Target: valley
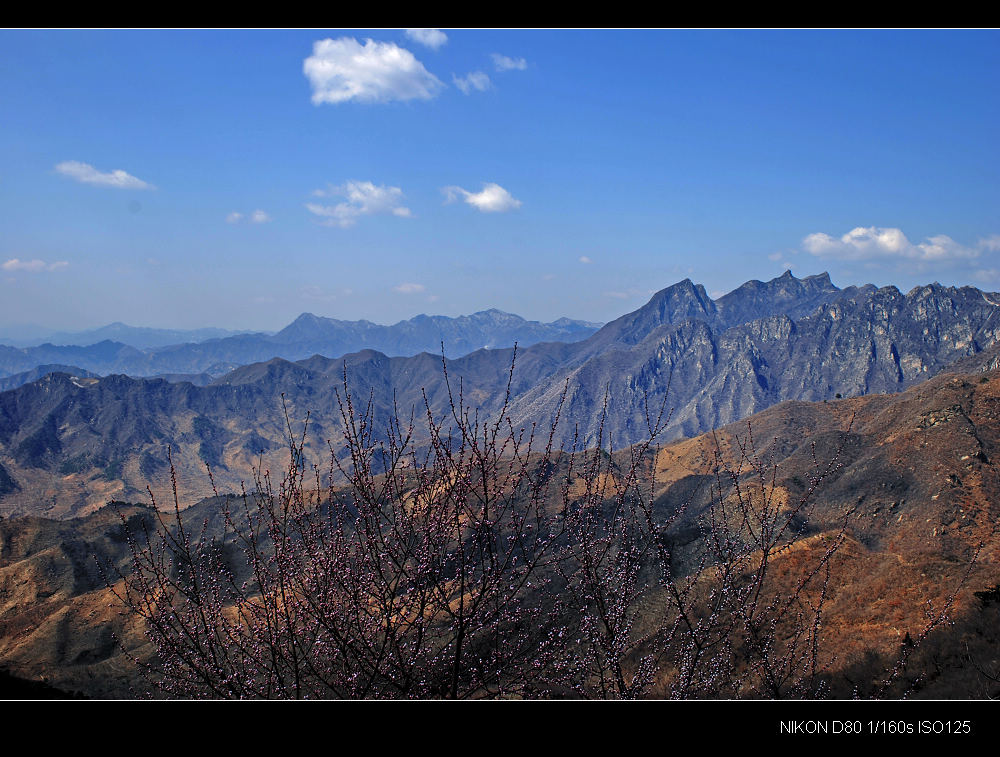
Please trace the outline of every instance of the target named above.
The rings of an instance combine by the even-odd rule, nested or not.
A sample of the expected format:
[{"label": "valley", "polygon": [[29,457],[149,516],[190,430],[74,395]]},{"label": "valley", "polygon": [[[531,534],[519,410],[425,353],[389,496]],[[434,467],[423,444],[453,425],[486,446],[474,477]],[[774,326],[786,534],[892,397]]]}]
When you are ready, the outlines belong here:
[{"label": "valley", "polygon": [[[938,698],[993,697],[1000,693],[987,674],[1000,668],[1000,657],[992,631],[1000,608],[992,598],[1000,581],[998,525],[1000,477],[994,462],[1000,451],[1000,373],[992,370],[967,374],[945,373],[900,393],[815,402],[788,401],[712,432],[660,446],[641,469],[657,517],[669,523],[674,513],[683,513],[668,529],[678,574],[712,570],[697,560],[697,525],[711,508],[719,469],[732,469],[752,434],[755,455],[773,475],[772,499],[788,502],[808,499],[789,542],[771,561],[772,590],[789,591],[800,570],[843,534],[843,542],[833,554],[820,646],[827,695],[845,698],[876,695]],[[155,527],[149,505],[116,504],[65,521],[33,516],[0,520],[0,664],[22,678],[44,681],[62,691],[101,697],[132,697],[143,688],[123,648],[140,659],[153,659],[140,624],[128,618],[110,592],[98,564],[129,572],[130,558],[124,523],[138,535],[140,522]],[[226,532],[222,499],[211,498],[192,503],[184,518],[219,536]],[[908,638],[922,641],[908,667],[892,673]],[[833,472],[808,496],[807,488],[817,466],[835,462]],[[649,696],[669,696],[669,690],[653,685]],[[584,496],[579,472],[570,489]],[[947,613],[950,622],[931,624],[936,613]],[[753,486],[755,472],[747,467],[741,475]],[[626,466],[627,449],[613,455]],[[654,623],[656,603],[646,605]]]},{"label": "valley", "polygon": [[[349,394],[356,410],[366,405],[375,429],[414,413],[414,449],[429,443],[419,421],[421,410],[446,421],[453,402],[485,414],[505,412],[518,427],[545,426],[561,414],[552,436],[557,449],[584,451],[599,441],[619,459],[645,438],[648,415],[663,412],[657,450],[641,470],[659,517],[672,524],[675,570],[698,574],[696,524],[712,510],[720,466],[752,437],[755,457],[774,469],[772,498],[789,502],[809,498],[809,515],[773,565],[777,585],[832,538],[844,539],[834,558],[822,648],[833,660],[827,691],[843,696],[901,693],[909,687],[926,696],[995,695],[990,678],[977,672],[1000,667],[987,627],[994,606],[984,599],[1000,581],[997,529],[1000,480],[993,462],[1000,453],[1000,385],[996,343],[1000,325],[991,296],[971,288],[921,287],[905,295],[892,288],[835,288],[826,275],[799,279],[787,274],[769,282],[750,282],[716,301],[687,280],[657,293],[648,304],[577,342],[536,344],[520,349],[484,349],[451,359],[426,353],[394,359],[374,350],[294,361],[279,358],[239,368],[201,387],[185,381],[50,372],[0,395],[0,664],[16,676],[87,696],[133,696],[137,673],[125,654],[154,659],[139,622],[122,615],[107,585],[108,570],[128,573],[129,547],[121,523],[151,522],[150,491],[160,508],[172,508],[171,475],[188,520],[203,519],[212,534],[226,532],[212,486],[225,498],[253,488],[254,476],[288,466],[289,432],[301,438],[305,457],[320,473],[350,450],[339,442]],[[904,639],[922,638],[923,607],[937,607],[956,623],[953,630],[934,623],[927,645],[951,664],[924,681],[902,671],[881,683],[871,671],[889,668]],[[836,472],[809,495],[809,472],[821,460],[836,460]],[[976,651],[974,667],[958,650],[959,642]],[[580,478],[567,491],[584,492]],[[336,475],[319,479],[343,487]]]},{"label": "valley", "polygon": [[566,393],[554,442],[563,448],[593,446],[607,395],[606,443],[618,448],[644,440],[650,416],[670,417],[658,439],[665,441],[709,431],[786,400],[816,401],[900,391],[931,377],[956,361],[989,361],[1000,332],[998,309],[981,290],[927,285],[903,294],[893,287],[835,287],[826,274],[799,279],[788,273],[769,282],[749,282],[715,301],[688,279],[656,293],[646,305],[609,323],[577,342],[544,342],[522,347],[478,350],[442,363],[441,351],[396,358],[371,349],[339,356],[316,355],[296,362],[281,358],[241,366],[201,386],[186,381],[52,373],[0,395],[0,514],[69,517],[93,512],[111,499],[146,501],[148,486],[160,501],[166,496],[170,454],[184,501],[204,495],[209,465],[220,490],[238,492],[255,465],[277,471],[283,465],[289,421],[297,434],[307,417],[306,448],[313,460],[327,468],[330,454],[343,454],[338,442],[342,421],[340,400],[371,401],[377,425],[383,427],[396,412],[421,418],[426,408],[440,418],[463,386],[466,401],[486,415],[497,412],[509,394],[510,416],[515,425],[548,424]]}]

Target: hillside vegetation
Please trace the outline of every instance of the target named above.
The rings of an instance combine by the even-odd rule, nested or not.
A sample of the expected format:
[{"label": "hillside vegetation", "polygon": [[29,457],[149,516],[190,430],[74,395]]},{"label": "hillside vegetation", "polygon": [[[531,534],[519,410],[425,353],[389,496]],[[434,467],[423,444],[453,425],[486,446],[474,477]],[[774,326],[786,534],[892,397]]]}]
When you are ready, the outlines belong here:
[{"label": "hillside vegetation", "polygon": [[[997,622],[998,546],[996,535],[1000,481],[994,461],[1000,452],[1000,373],[970,374],[944,374],[896,395],[877,395],[813,403],[786,402],[734,424],[633,457],[624,449],[609,458],[604,488],[595,489],[581,457],[562,494],[556,485],[543,502],[547,513],[562,500],[604,509],[617,501],[613,481],[635,466],[637,490],[644,490],[669,549],[674,580],[708,591],[717,579],[718,559],[706,561],[705,526],[720,501],[719,471],[737,472],[746,492],[759,485],[759,471],[775,471],[763,484],[777,515],[807,501],[769,562],[766,595],[792,596],[803,576],[828,565],[815,658],[819,667],[811,693],[826,696],[910,696],[940,698],[996,696],[1000,659],[992,630]],[[155,525],[149,507],[121,505],[67,521],[23,517],[0,521],[0,662],[14,674],[92,696],[131,696],[151,689],[115,640],[117,634],[131,654],[150,661],[153,650],[137,619],[125,614],[106,586],[94,558],[131,574],[127,535]],[[634,677],[653,648],[650,641],[669,619],[661,582],[639,565],[628,607],[634,622],[620,651],[623,669]],[[205,499],[184,512],[184,522],[206,536],[222,538],[227,531],[225,512],[240,513],[239,499]],[[677,696],[676,671],[662,658],[639,693],[648,696]],[[580,695],[569,680],[559,688],[509,689],[518,696]],[[769,696],[766,688],[735,691],[720,685],[714,695]],[[813,492],[808,491],[823,460],[835,463]],[[562,455],[548,475],[555,481],[569,470]],[[237,548],[228,559],[235,568],[246,564]],[[528,609],[548,594],[523,595]],[[742,454],[752,433],[754,459]],[[739,671],[741,652],[737,646],[732,670]],[[710,690],[693,688],[690,695],[711,696]]]}]

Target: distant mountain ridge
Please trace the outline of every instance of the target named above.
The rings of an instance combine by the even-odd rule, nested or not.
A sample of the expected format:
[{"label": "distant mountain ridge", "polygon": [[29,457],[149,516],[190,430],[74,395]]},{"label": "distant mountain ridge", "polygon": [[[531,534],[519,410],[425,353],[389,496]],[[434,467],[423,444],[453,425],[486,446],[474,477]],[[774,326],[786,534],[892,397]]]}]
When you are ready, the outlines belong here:
[{"label": "distant mountain ridge", "polygon": [[787,270],[783,275],[768,282],[754,280],[745,283],[733,291],[714,300],[707,295],[704,286],[686,279],[656,293],[643,307],[606,324],[594,337],[588,354],[612,344],[634,345],[646,338],[658,326],[678,324],[688,320],[704,321],[717,331],[776,314],[785,314],[794,318],[807,314],[823,303],[853,293],[854,286],[843,290],[833,285],[828,274],[824,273],[797,279]]},{"label": "distant mountain ridge", "polygon": [[7,391],[37,380],[51,373],[63,373],[82,378],[99,378],[99,375],[74,366],[55,364],[38,365],[32,370],[6,377],[0,379],[0,391]]},{"label": "distant mountain ridge", "polygon": [[[134,328],[116,324],[85,334],[122,337],[80,345],[57,345],[49,342],[31,347],[0,346],[0,374],[8,375],[30,372],[40,365],[60,364],[103,375],[119,373],[135,376],[190,374],[222,375],[242,365],[278,357],[296,361],[319,353],[331,358],[365,349],[375,349],[390,355],[409,356],[425,351],[440,354],[443,342],[446,357],[456,357],[478,349],[533,344],[546,341],[576,342],[593,334],[602,324],[563,318],[544,324],[494,309],[457,317],[419,315],[387,327],[367,321],[345,321],[304,313],[278,333],[247,332],[180,343],[167,341],[170,334],[196,333]],[[124,341],[131,335],[138,335],[135,346]],[[147,348],[137,343],[157,343]]]},{"label": "distant mountain ridge", "polygon": [[[395,358],[369,348],[334,359],[317,355],[298,361],[276,358],[239,367],[204,386],[114,375],[97,380],[56,373],[0,395],[0,474],[6,494],[0,494],[0,512],[39,511],[58,517],[89,510],[110,498],[142,498],[146,484],[165,481],[167,447],[181,473],[182,495],[204,493],[204,465],[211,465],[220,486],[238,489],[253,464],[279,470],[286,461],[284,406],[296,424],[309,415],[308,451],[318,463],[329,459],[331,440],[337,453],[344,372],[353,393],[371,402],[376,428],[383,428],[397,407],[404,416],[416,413],[418,434],[425,400],[436,417],[445,418],[460,388],[466,403],[488,417],[502,406],[510,377],[510,418],[516,425],[546,427],[567,391],[555,442],[564,447],[596,444],[606,395],[603,443],[621,447],[647,436],[647,412],[671,411],[661,441],[691,435],[733,422],[785,400],[823,401],[878,392],[895,393],[935,375],[957,361],[979,356],[990,366],[997,361],[991,349],[1000,339],[1000,297],[969,287],[923,286],[904,294],[894,287],[835,287],[825,275],[798,279],[788,273],[769,282],[751,282],[714,301],[688,279],[658,292],[643,307],[609,323],[579,342],[542,342],[518,350],[512,378],[513,349],[481,349],[447,361],[451,395],[443,379],[440,352]],[[326,328],[322,320],[299,325]]]},{"label": "distant mountain ridge", "polygon": [[[803,291],[810,304],[819,303],[809,315],[796,317],[780,311],[727,327],[725,321],[713,326],[711,319],[694,319],[652,327],[643,340],[628,350],[605,350],[579,365],[562,369],[546,386],[540,383],[514,400],[516,417],[543,417],[555,411],[564,381],[571,386],[563,413],[574,420],[583,438],[594,439],[601,419],[595,411],[607,390],[609,419],[604,428],[618,444],[634,443],[644,434],[646,405],[673,409],[666,438],[699,433],[734,421],[787,399],[812,401],[900,391],[932,376],[956,361],[978,353],[1000,340],[1000,310],[973,287],[954,288],[933,284],[903,294],[894,287],[854,287],[818,297]],[[751,309],[741,308],[747,314],[766,313],[766,309]],[[805,312],[795,301],[789,312]]]},{"label": "distant mountain ridge", "polygon": [[577,341],[591,335],[600,328],[601,324],[565,318],[549,323],[530,321],[495,308],[457,317],[419,315],[389,326],[381,325],[366,321],[345,321],[304,313],[270,339],[274,344],[289,345],[323,344],[336,346],[333,350],[344,354],[370,348],[391,356],[408,356],[422,352],[440,353],[443,344],[446,357],[457,357],[482,348],[494,349],[512,346],[515,342],[527,345],[545,341]]},{"label": "distant mountain ridge", "polygon": [[33,347],[45,344],[65,346],[86,346],[105,341],[113,341],[143,350],[190,342],[197,342],[249,333],[255,333],[248,330],[234,330],[211,327],[192,329],[167,329],[131,326],[120,322],[115,322],[102,327],[80,331],[42,331],[43,335],[28,337],[0,336],[0,342],[18,347]]}]

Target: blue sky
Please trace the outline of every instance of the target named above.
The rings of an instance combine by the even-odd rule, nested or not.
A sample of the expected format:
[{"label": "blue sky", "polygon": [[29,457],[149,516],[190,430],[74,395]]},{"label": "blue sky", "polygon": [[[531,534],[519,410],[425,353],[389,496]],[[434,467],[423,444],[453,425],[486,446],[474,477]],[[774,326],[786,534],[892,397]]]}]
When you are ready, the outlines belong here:
[{"label": "blue sky", "polygon": [[1000,37],[997,31],[508,31],[447,29],[436,33],[399,30],[0,31],[0,327],[32,323],[54,328],[86,328],[117,320],[148,326],[278,329],[301,312],[388,323],[423,312],[456,315],[494,307],[543,321],[563,316],[604,321],[640,306],[652,292],[688,276],[718,295],[750,279],[828,271],[839,286],[870,282],[907,288],[932,281],[1000,289]]}]

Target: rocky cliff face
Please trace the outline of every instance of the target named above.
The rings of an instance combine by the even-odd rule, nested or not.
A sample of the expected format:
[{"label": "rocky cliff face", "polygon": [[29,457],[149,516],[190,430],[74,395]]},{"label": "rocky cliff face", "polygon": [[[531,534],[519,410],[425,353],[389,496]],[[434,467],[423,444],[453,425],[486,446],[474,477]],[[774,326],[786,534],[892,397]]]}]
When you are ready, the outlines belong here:
[{"label": "rocky cliff face", "polygon": [[[903,294],[893,287],[844,290],[838,297],[823,289],[802,292],[802,299],[779,298],[792,314],[800,311],[800,302],[821,303],[807,316],[796,318],[788,313],[771,314],[727,328],[721,315],[658,325],[630,349],[606,350],[558,376],[559,381],[536,386],[517,399],[514,413],[519,420],[553,413],[564,381],[570,381],[566,416],[575,420],[586,439],[593,439],[599,429],[603,395],[607,390],[609,402],[604,428],[616,445],[636,443],[646,432],[646,407],[674,409],[664,438],[695,434],[733,421],[787,399],[820,400],[899,391],[933,375],[960,358],[976,354],[1000,339],[1000,313],[978,289],[931,285]],[[738,299],[729,300],[729,313],[762,313],[756,304],[759,287],[751,287],[751,305],[740,305]]]}]

